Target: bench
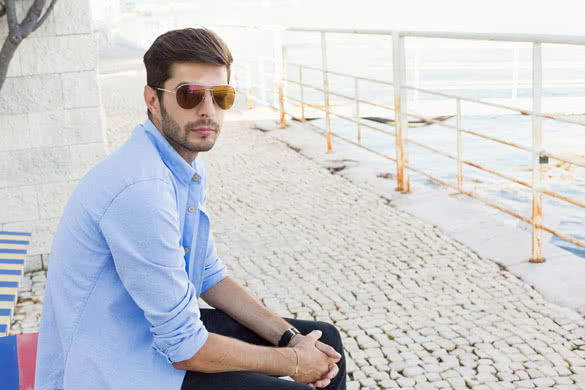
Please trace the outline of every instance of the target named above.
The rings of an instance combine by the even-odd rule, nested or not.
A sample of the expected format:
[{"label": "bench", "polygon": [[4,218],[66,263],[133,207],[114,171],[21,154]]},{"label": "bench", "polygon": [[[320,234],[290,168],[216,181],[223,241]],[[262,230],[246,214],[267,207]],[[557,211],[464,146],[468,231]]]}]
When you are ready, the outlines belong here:
[{"label": "bench", "polygon": [[25,256],[30,243],[31,233],[17,232],[0,232],[0,373],[2,390],[33,390],[36,361],[36,356],[38,333],[14,336],[8,336],[18,297],[18,291],[23,277]]},{"label": "bench", "polygon": [[0,232],[0,337],[8,335],[12,318],[14,314],[17,301],[19,288],[24,272],[24,261],[30,241],[31,233],[15,232]]}]

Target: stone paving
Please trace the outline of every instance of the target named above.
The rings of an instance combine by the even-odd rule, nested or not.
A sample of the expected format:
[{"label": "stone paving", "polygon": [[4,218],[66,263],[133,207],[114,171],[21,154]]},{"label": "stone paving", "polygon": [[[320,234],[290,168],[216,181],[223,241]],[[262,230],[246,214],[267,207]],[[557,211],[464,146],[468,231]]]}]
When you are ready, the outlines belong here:
[{"label": "stone paving", "polygon": [[[548,303],[531,287],[485,258],[481,258],[437,229],[393,208],[389,202],[316,165],[285,145],[252,128],[250,122],[226,122],[217,146],[204,156],[209,174],[208,208],[219,253],[232,275],[279,315],[334,322],[342,333],[348,355],[349,389],[547,389],[585,389],[585,320],[574,312]],[[26,274],[12,331],[17,333],[37,331],[46,271]],[[134,124],[128,120],[125,127],[118,123],[110,128],[131,130]]]}]

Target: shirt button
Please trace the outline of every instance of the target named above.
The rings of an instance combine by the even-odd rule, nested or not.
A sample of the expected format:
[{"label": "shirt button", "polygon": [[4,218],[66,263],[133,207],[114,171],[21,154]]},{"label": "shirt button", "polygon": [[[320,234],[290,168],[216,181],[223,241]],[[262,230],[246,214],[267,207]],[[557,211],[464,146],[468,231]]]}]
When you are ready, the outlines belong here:
[{"label": "shirt button", "polygon": [[184,249],[186,254],[187,253],[189,252],[189,248],[185,247]]},{"label": "shirt button", "polygon": [[193,180],[195,180],[195,181],[199,180],[199,176],[195,174],[194,176],[193,174]]},{"label": "shirt button", "polygon": [[190,206],[188,209],[189,212],[192,213],[193,213],[195,209],[194,208],[193,206]]}]

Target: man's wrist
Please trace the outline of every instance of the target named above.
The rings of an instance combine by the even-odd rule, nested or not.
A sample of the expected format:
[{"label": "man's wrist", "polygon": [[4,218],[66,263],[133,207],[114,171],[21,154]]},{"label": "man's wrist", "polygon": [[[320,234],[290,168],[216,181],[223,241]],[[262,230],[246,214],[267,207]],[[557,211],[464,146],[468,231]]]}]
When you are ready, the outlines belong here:
[{"label": "man's wrist", "polygon": [[278,343],[278,347],[287,347],[295,336],[300,334],[300,331],[293,327],[287,329],[282,335]]}]

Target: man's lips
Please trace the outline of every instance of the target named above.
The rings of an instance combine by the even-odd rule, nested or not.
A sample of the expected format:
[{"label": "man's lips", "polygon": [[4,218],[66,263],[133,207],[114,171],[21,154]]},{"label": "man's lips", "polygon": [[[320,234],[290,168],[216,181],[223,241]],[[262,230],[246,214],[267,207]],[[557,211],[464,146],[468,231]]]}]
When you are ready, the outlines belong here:
[{"label": "man's lips", "polygon": [[211,135],[216,131],[211,128],[207,127],[200,127],[198,128],[192,129],[190,130],[202,136],[207,136]]}]

